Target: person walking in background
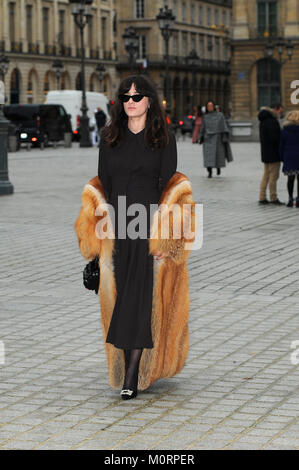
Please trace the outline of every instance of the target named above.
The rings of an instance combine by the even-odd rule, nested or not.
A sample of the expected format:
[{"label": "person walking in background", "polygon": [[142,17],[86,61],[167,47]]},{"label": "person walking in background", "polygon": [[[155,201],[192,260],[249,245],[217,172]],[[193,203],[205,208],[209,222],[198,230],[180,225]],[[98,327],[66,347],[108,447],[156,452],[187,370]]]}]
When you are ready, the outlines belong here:
[{"label": "person walking in background", "polygon": [[293,207],[294,203],[293,195],[295,179],[297,177],[297,190],[296,207],[299,208],[299,110],[293,110],[287,114],[286,120],[283,125],[283,129],[281,135],[279,152],[281,159],[283,162],[283,166],[282,170],[284,174],[288,176],[287,185],[289,200],[286,207]]},{"label": "person walking in background", "polygon": [[93,147],[98,145],[98,133],[97,128],[96,117],[97,109],[95,109],[92,117],[90,121],[91,134],[92,144]]},{"label": "person walking in background", "polygon": [[98,145],[100,142],[100,134],[101,128],[105,126],[107,117],[103,110],[102,111],[101,107],[98,107],[95,116],[97,126],[98,140]]},{"label": "person walking in background", "polygon": [[198,105],[196,109],[195,116],[195,124],[192,137],[192,143],[198,143],[198,136],[202,122],[202,118],[203,114],[202,112],[201,105]]},{"label": "person walking in background", "polygon": [[212,178],[212,169],[217,167],[217,175],[221,174],[221,168],[226,166],[226,161],[229,162],[233,161],[233,158],[229,140],[229,130],[224,116],[222,112],[216,111],[214,101],[209,101],[206,106],[206,113],[203,117],[200,132],[200,144],[203,144],[204,165],[208,171],[208,177]]},{"label": "person walking in background", "polygon": [[[262,107],[258,115],[258,118],[260,122],[259,128],[261,149],[261,159],[264,164],[264,172],[260,187],[259,204],[268,204],[269,202],[275,205],[279,205],[284,204],[277,198],[277,181],[279,177],[280,166],[281,164],[281,159],[279,151],[281,128],[278,120],[282,113],[283,109],[281,104],[277,103],[270,107]],[[266,196],[266,191],[269,184],[270,198],[270,202]]]}]

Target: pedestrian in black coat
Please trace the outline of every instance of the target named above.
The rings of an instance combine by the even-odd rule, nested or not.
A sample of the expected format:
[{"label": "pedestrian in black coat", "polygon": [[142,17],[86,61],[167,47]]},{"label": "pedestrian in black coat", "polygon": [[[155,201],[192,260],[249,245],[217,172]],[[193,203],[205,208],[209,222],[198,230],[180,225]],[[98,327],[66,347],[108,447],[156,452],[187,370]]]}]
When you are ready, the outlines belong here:
[{"label": "pedestrian in black coat", "polygon": [[295,179],[297,178],[297,190],[296,207],[299,208],[299,110],[294,110],[289,112],[283,126],[280,143],[280,152],[283,162],[282,172],[288,176],[287,186],[289,197],[289,202],[287,203],[287,207],[293,207],[294,203],[293,195]]},{"label": "pedestrian in black coat", "polygon": [[260,191],[259,204],[265,204],[269,203],[266,194],[267,187],[269,184],[270,198],[270,203],[277,205],[282,205],[277,196],[277,181],[279,177],[281,158],[279,150],[281,130],[278,120],[282,113],[283,108],[282,108],[281,104],[275,104],[271,108],[265,107],[261,108],[258,117],[260,123],[259,127],[261,148],[261,159],[264,164],[264,174],[260,186]]},{"label": "pedestrian in black coat", "polygon": [[96,111],[95,116],[96,121],[98,134],[98,135],[100,139],[100,134],[101,128],[105,126],[107,117],[104,111],[99,107],[97,109],[97,113]]}]

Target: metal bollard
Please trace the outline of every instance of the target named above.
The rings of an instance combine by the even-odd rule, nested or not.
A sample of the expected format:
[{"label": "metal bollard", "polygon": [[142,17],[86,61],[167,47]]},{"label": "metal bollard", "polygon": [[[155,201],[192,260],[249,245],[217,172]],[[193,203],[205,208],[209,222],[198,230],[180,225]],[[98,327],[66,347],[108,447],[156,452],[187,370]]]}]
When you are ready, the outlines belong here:
[{"label": "metal bollard", "polygon": [[12,194],[14,190],[13,186],[9,180],[8,173],[8,159],[7,146],[8,140],[8,131],[9,121],[6,120],[3,113],[2,105],[0,103],[0,195]]}]

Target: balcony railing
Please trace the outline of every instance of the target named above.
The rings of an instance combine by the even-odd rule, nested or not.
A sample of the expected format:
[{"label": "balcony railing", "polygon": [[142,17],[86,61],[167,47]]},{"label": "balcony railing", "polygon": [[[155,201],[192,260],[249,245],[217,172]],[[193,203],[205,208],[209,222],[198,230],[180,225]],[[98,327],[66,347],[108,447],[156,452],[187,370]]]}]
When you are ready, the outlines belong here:
[{"label": "balcony railing", "polygon": [[11,41],[11,52],[22,52],[23,50],[23,46],[22,42]]},{"label": "balcony railing", "polygon": [[99,59],[99,50],[97,49],[91,49],[90,52],[90,58],[93,59]]},{"label": "balcony railing", "polygon": [[28,43],[28,53],[35,54],[39,54],[39,44],[35,43]]},{"label": "balcony railing", "polygon": [[[192,71],[193,69],[197,71],[209,71],[225,73],[230,73],[230,62],[222,60],[207,59],[199,58],[198,62],[196,66],[192,66],[188,61],[187,57],[183,56],[174,56],[170,55],[169,58],[169,66],[173,68],[188,70]],[[153,54],[147,56],[147,64],[148,68],[165,68],[165,60],[166,60],[164,55]],[[129,61],[127,56],[120,56],[118,63],[118,68],[124,68],[129,66]]]},{"label": "balcony railing", "polygon": [[249,34],[250,32],[250,39],[255,39],[266,40],[269,38],[277,38],[278,36],[278,29],[277,27],[273,27],[268,29],[266,29],[259,27],[261,28],[251,28]]},{"label": "balcony railing", "polygon": [[58,49],[58,55],[66,57],[71,57],[72,53],[72,48],[64,45],[60,45]]},{"label": "balcony railing", "polygon": [[56,47],[55,45],[45,44],[44,54],[47,55],[56,55]]},{"label": "balcony railing", "polygon": [[102,57],[106,60],[112,60],[112,51],[110,50],[105,50],[104,53],[104,57]]}]

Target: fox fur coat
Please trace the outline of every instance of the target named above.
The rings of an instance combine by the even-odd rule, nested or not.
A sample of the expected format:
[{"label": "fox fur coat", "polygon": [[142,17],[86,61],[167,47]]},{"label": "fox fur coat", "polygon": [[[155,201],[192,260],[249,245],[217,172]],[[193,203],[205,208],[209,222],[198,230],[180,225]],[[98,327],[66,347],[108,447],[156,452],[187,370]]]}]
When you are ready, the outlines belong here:
[{"label": "fox fur coat", "polygon": [[[189,309],[189,297],[187,260],[193,243],[195,239],[196,227],[195,205],[190,180],[183,174],[177,171],[167,183],[161,195],[158,207],[151,221],[149,244],[149,253],[153,255],[158,251],[164,252],[167,256],[159,260],[154,258],[153,301],[151,320],[152,334],[154,346],[152,349],[144,349],[140,361],[138,381],[138,390],[145,390],[155,381],[160,378],[171,377],[180,372],[184,365],[188,353],[189,343],[188,321]],[[116,298],[116,284],[113,265],[114,236],[103,238],[97,232],[97,224],[101,218],[97,209],[99,206],[107,208],[105,194],[100,180],[97,175],[89,181],[85,186],[82,193],[82,205],[77,219],[74,226],[82,256],[89,261],[99,255],[100,279],[99,292],[101,312],[101,324],[105,341],[109,327]],[[113,345],[105,342],[109,374],[109,383],[111,387],[120,389],[123,384],[125,371],[124,352]],[[164,220],[162,205],[170,210],[173,204],[180,210],[180,218],[167,216],[170,229],[168,237],[161,236]],[[174,235],[178,219],[182,229],[183,222],[190,229],[186,237],[186,230],[181,230],[181,236]],[[188,205],[191,210],[186,211],[184,205]],[[109,217],[107,210],[104,215]]]}]

